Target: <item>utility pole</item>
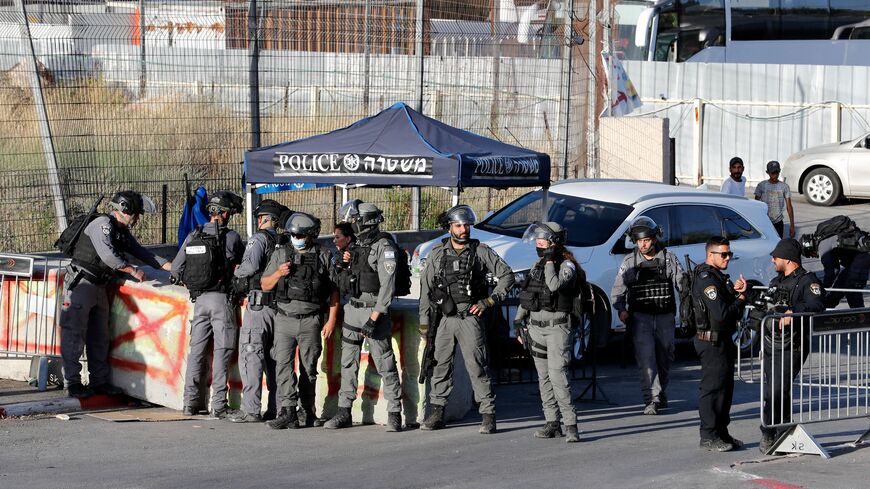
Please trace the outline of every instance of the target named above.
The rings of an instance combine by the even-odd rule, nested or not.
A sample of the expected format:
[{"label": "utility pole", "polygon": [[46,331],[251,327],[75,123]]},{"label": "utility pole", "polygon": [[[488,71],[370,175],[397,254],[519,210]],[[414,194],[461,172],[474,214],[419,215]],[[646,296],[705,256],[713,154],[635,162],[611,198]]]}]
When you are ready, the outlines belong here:
[{"label": "utility pole", "polygon": [[23,0],[16,0],[16,5],[22,14],[21,27],[21,38],[26,55],[27,70],[31,77],[31,85],[38,124],[41,136],[41,140],[47,166],[49,184],[54,202],[58,233],[62,232],[68,225],[67,216],[64,198],[61,188],[56,155],[43,94],[42,83],[38,71],[38,64],[33,43],[27,11]]}]

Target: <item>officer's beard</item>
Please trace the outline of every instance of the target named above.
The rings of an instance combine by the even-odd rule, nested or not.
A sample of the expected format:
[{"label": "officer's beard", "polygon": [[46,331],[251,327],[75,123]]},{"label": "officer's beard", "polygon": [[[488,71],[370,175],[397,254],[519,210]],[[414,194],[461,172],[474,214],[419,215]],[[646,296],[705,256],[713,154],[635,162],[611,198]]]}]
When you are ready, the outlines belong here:
[{"label": "officer's beard", "polygon": [[468,243],[470,239],[470,234],[467,234],[463,236],[458,237],[451,232],[450,234],[452,242],[455,244],[460,245],[464,245]]}]

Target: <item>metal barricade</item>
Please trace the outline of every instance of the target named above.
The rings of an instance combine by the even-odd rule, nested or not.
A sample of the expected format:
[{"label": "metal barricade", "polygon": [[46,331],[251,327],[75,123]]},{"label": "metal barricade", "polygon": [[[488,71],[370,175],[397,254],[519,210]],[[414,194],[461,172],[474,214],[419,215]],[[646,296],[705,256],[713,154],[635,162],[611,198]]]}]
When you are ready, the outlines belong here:
[{"label": "metal barricade", "polygon": [[60,356],[59,313],[63,298],[62,288],[63,272],[68,260],[30,255],[1,254],[0,259],[0,358],[31,358],[31,378],[36,380],[39,388],[44,390],[48,382],[49,361]]},{"label": "metal barricade", "polygon": [[[816,314],[769,314],[761,320],[761,426],[783,432],[769,452],[815,454],[828,458],[828,453],[802,426],[811,423],[870,416],[870,308],[831,310]],[[854,442],[859,443],[870,435],[870,429]]]}]

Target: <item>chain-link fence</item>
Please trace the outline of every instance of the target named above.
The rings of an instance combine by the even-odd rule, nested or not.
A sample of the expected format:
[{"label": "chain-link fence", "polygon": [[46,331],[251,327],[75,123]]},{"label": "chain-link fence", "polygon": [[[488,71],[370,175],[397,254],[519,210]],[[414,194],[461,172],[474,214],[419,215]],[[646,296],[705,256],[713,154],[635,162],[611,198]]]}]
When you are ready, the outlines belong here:
[{"label": "chain-link fence", "polygon": [[[0,250],[24,252],[50,249],[58,233],[59,214],[72,216],[90,207],[97,195],[130,188],[148,194],[167,215],[147,217],[137,235],[145,244],[173,238],[185,197],[184,176],[211,191],[222,188],[241,192],[243,151],[253,146],[276,144],[340,128],[402,100],[450,125],[552,155],[554,179],[584,174],[587,88],[590,77],[587,46],[577,42],[587,31],[587,1],[507,0],[426,0],[94,1],[0,1],[0,198]],[[351,195],[383,206],[389,229],[409,228],[412,218],[410,189],[354,189]],[[269,195],[295,208],[322,216],[325,229],[341,202],[341,190],[318,188]],[[525,190],[471,189],[461,197],[482,213],[499,208]],[[420,227],[433,228],[436,215],[450,204],[450,191],[436,188],[421,191]]]}]

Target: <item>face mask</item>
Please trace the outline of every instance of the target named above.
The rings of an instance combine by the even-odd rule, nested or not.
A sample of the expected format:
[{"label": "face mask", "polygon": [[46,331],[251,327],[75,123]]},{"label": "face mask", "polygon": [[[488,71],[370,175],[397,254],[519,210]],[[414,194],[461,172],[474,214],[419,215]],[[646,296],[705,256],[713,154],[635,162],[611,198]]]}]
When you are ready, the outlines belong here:
[{"label": "face mask", "polygon": [[300,250],[305,248],[307,243],[307,240],[303,238],[304,239],[291,238],[291,243],[293,247]]},{"label": "face mask", "polygon": [[543,257],[549,248],[546,248],[536,247],[536,252],[538,257]]}]

